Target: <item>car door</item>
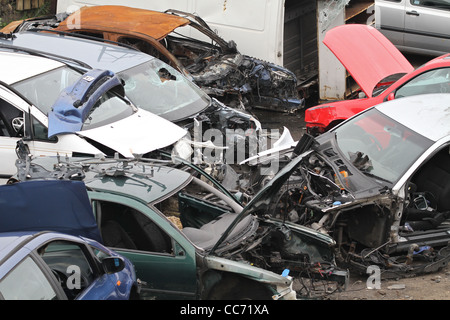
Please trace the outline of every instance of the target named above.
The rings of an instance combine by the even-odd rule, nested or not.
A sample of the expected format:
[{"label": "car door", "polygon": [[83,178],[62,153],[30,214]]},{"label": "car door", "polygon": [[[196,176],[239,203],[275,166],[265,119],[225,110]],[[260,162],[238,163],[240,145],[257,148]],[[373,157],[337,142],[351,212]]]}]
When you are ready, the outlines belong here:
[{"label": "car door", "polygon": [[97,222],[103,238],[103,244],[131,260],[135,266],[137,277],[142,280],[141,297],[145,299],[195,299],[197,291],[197,280],[195,250],[193,246],[166,218],[162,217],[149,207],[132,199],[118,195],[96,192],[89,192]]},{"label": "car door", "polygon": [[98,258],[94,257],[94,252],[84,243],[72,241],[60,237],[48,242],[36,249],[37,260],[41,260],[51,271],[58,281],[69,300],[98,300],[121,299],[127,298],[126,286],[119,286],[118,281],[127,282],[124,278],[127,274],[120,275],[119,273],[106,273],[101,270],[100,263],[100,258],[108,256],[106,253],[95,253]]},{"label": "car door", "polygon": [[89,154],[93,155],[101,152],[85,140],[73,134],[49,138],[48,135],[47,117],[33,106],[31,106],[22,99],[16,96],[7,88],[0,86],[0,158],[2,162],[0,169],[0,179],[7,179],[18,171],[14,164],[17,159],[16,148],[19,140],[23,140],[24,152],[35,157],[42,156],[55,156],[58,154],[71,156],[75,150],[85,155]]},{"label": "car door", "polygon": [[28,106],[24,101],[16,97],[13,93],[3,86],[0,86],[0,159],[2,159],[2,165],[0,171],[0,179],[8,178],[16,172],[15,161],[17,158],[15,150],[18,141],[24,137],[26,128],[25,127],[25,115],[27,114]]},{"label": "car door", "polygon": [[405,3],[410,0],[375,0],[375,25],[378,30],[384,35],[396,46],[404,46],[405,13]]},{"label": "car door", "polygon": [[436,55],[448,52],[450,47],[450,31],[448,27],[450,19],[450,1],[446,0],[407,0],[405,11],[405,32],[404,43],[406,47],[419,48],[429,51],[436,51]]}]

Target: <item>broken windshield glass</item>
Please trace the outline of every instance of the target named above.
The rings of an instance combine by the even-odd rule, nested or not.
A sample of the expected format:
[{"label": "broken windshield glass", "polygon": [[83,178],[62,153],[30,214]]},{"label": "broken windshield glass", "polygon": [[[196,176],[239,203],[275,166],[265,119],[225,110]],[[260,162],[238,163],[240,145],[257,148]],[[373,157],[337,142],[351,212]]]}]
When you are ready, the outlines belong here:
[{"label": "broken windshield glass", "polygon": [[161,61],[155,59],[142,64],[119,73],[119,75],[125,82],[125,92],[128,98],[137,106],[169,120],[184,118],[200,112],[208,106],[210,102],[209,97],[198,87],[171,67]]}]

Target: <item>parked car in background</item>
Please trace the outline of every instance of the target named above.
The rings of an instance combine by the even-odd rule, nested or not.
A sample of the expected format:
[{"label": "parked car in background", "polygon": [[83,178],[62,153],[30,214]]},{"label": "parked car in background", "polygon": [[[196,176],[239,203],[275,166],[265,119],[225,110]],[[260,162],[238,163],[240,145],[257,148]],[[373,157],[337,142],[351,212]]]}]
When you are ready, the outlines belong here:
[{"label": "parked car in background", "polygon": [[[14,22],[2,29],[3,33],[18,32],[35,28],[53,28],[60,31],[83,34],[127,44],[161,59],[188,76],[209,95],[217,98],[229,106],[239,109],[257,107],[276,111],[291,112],[303,108],[305,101],[298,96],[296,76],[290,71],[280,66],[241,54],[232,40],[228,42],[219,37],[199,16],[170,9],[166,13],[123,6],[102,6],[84,7],[70,15],[60,14],[50,17],[35,18],[19,22]],[[182,35],[182,28],[193,27],[200,36],[196,39]]]},{"label": "parked car in background", "polygon": [[[268,216],[269,198],[276,195],[287,178],[285,171],[280,177],[276,177],[244,207],[235,194],[231,194],[213,179],[190,163],[178,168],[159,160],[149,161],[106,159],[57,159],[48,157],[18,161],[18,174],[12,182],[31,180],[61,180],[66,179],[83,180],[86,185],[98,227],[105,245],[130,259],[135,266],[138,278],[143,281],[141,298],[155,299],[289,299],[323,296],[329,292],[317,291],[317,286],[328,284],[321,288],[345,288],[348,280],[347,272],[336,267],[334,260],[334,240],[322,233],[281,220],[273,219]],[[293,291],[292,284],[296,279],[306,284],[297,292]]]},{"label": "parked car in background", "polygon": [[330,235],[336,240],[339,251],[337,260],[340,267],[346,266],[363,274],[369,266],[379,266],[382,277],[389,278],[405,277],[437,271],[446,266],[450,260],[449,242],[450,238],[450,138],[448,126],[449,121],[450,93],[416,95],[382,103],[363,111],[315,138],[306,133],[294,148],[285,148],[282,155],[291,157],[284,168],[291,167],[293,173],[290,179],[280,191],[279,202],[271,202],[274,208],[269,211],[296,223]]},{"label": "parked car in background", "polygon": [[400,51],[434,56],[438,56],[450,52],[450,32],[448,26],[450,19],[450,2],[446,0],[375,0],[375,27],[389,39]]},{"label": "parked car in background", "polygon": [[[132,157],[137,154],[141,155],[173,144],[178,141],[186,134],[185,130],[166,120],[136,107],[123,98],[123,87],[117,76],[110,72],[96,69],[84,74],[59,61],[28,54],[17,53],[15,49],[1,49],[0,54],[1,79],[0,92],[0,154],[2,161],[0,173],[2,178],[8,178],[17,171],[14,165],[17,158],[15,150],[19,140],[24,141],[24,145],[33,156],[64,154],[75,156],[102,154],[113,156],[116,152],[125,157]],[[160,136],[163,130],[165,136]]]},{"label": "parked car in background", "polygon": [[370,107],[386,101],[418,94],[450,92],[450,54],[446,54],[430,61],[415,70],[403,55],[375,28],[365,25],[352,24],[337,27],[329,31],[325,37],[324,42],[336,56],[359,85],[362,92],[351,99],[341,101],[329,102],[309,108],[305,112],[306,131],[314,136],[329,130],[346,119]]},{"label": "parked car in background", "polygon": [[256,135],[262,128],[260,123],[256,117],[244,111],[231,108],[210,97],[183,75],[164,62],[149,55],[130,48],[91,40],[72,34],[53,34],[46,32],[20,32],[11,37],[0,39],[0,47],[19,49],[34,54],[47,55],[51,57],[55,55],[63,59],[67,59],[67,63],[80,68],[80,63],[88,70],[92,68],[110,70],[114,72],[123,82],[126,97],[136,106],[170,121],[189,131],[194,140],[194,128],[201,126],[198,130],[201,135],[197,142],[203,142],[203,135],[206,130],[211,129],[218,130],[225,138],[228,134],[229,141],[222,141],[222,146],[228,145],[247,138],[243,136],[239,137],[236,129],[245,132],[253,131]]},{"label": "parked car in background", "polygon": [[[61,181],[31,181],[20,185],[0,185],[1,220],[0,229],[0,300],[121,300],[138,299],[140,287],[134,268],[129,260],[105,247],[95,240],[81,236],[86,235],[92,236],[91,232],[85,232],[90,220],[94,221],[83,182]],[[75,211],[83,218],[86,224],[81,226],[80,237],[73,235],[80,226],[80,221],[71,220],[69,212]]]}]

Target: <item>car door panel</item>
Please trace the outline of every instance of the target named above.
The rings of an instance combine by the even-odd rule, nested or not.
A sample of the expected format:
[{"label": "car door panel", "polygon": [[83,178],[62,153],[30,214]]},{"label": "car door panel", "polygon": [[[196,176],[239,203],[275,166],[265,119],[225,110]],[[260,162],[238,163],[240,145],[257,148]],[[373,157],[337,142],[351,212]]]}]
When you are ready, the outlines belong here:
[{"label": "car door panel", "polygon": [[[411,0],[406,2],[405,17],[405,34],[404,43],[406,47],[419,48],[424,48],[442,53],[447,52],[450,45],[450,32],[448,28],[448,22],[450,18],[450,3],[445,5],[444,2],[435,0],[431,1],[417,0]],[[440,4],[444,6],[444,7],[438,5]]]},{"label": "car door panel", "polygon": [[[195,249],[191,243],[166,219],[162,217],[150,208],[136,201],[116,195],[94,192],[89,192],[98,224],[100,228],[105,245],[115,242],[114,246],[109,246],[115,251],[131,260],[135,266],[137,278],[143,281],[141,289],[141,297],[145,299],[195,299],[197,288]],[[132,210],[147,218],[147,224],[152,223],[156,226],[152,230],[153,238],[157,231],[165,233],[166,237],[170,238],[170,252],[164,252],[160,249],[154,249],[145,246],[144,222],[132,219]],[[111,240],[107,233],[107,229],[116,238]],[[115,227],[111,229],[112,221]],[[121,240],[117,239],[120,234]]]},{"label": "car door panel", "polygon": [[404,44],[405,15],[404,13],[405,9],[405,3],[410,0],[375,0],[375,18],[376,28],[388,38],[394,45],[399,46],[403,46]]}]

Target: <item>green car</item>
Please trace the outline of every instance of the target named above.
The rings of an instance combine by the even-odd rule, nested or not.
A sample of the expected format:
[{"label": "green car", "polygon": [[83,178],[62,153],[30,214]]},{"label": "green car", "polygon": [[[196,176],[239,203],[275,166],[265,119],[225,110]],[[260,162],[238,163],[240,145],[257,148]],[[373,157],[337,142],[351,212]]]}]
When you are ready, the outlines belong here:
[{"label": "green car", "polygon": [[331,237],[308,228],[272,218],[267,212],[270,202],[276,198],[282,184],[288,177],[293,167],[289,164],[257,194],[245,207],[231,194],[198,168],[188,164],[168,165],[163,161],[104,159],[71,159],[39,158],[32,161],[18,159],[18,181],[33,179],[70,179],[83,180],[87,188],[94,214],[103,240],[103,244],[131,260],[135,266],[137,276],[142,282],[141,296],[145,299],[290,299],[301,298],[304,293],[293,290],[294,280],[308,278],[317,281],[330,281],[340,287],[345,287],[349,275],[335,266],[334,255],[335,243]]}]

